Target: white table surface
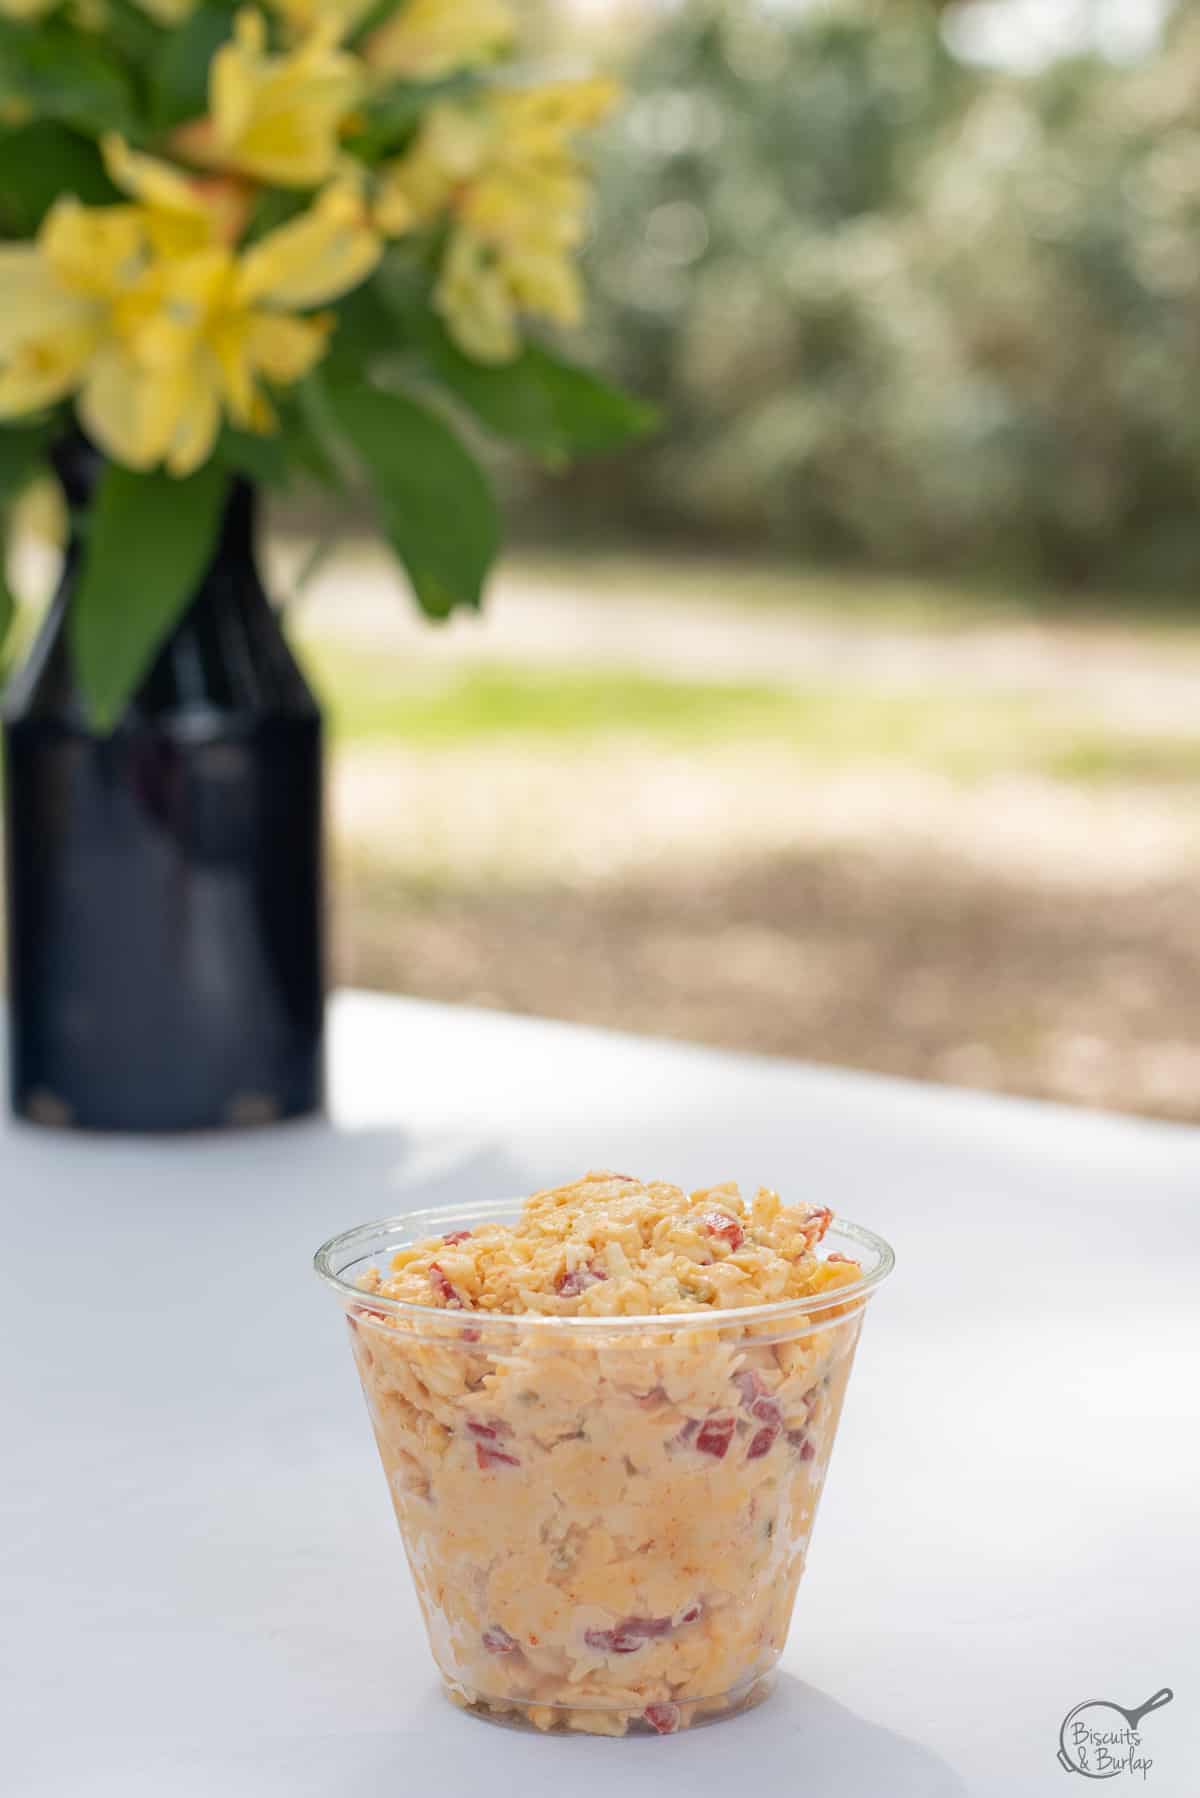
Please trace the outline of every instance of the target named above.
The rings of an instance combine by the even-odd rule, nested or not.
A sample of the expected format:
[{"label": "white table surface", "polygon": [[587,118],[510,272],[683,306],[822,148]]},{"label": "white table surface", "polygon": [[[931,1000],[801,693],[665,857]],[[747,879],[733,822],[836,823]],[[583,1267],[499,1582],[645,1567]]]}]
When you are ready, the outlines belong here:
[{"label": "white table surface", "polygon": [[[1200,1133],[398,1000],[347,994],[332,1013],[333,1124],[174,1142],[65,1137],[11,1126],[0,1138],[0,1201],[4,1209],[4,1464],[0,1479],[0,1790],[14,1798],[472,1798],[486,1793],[775,1798],[1049,1798],[1076,1790],[1055,1760],[1064,1713],[1091,1697],[1135,1707],[1163,1684],[1177,1696],[1143,1725],[1149,1776],[1104,1788],[1183,1798],[1200,1793]],[[696,1185],[730,1176],[827,1201],[892,1239],[899,1265],[869,1314],[777,1694],[762,1710],[689,1737],[611,1741],[527,1738],[466,1718],[440,1698],[336,1306],[308,1271],[311,1251],[334,1230],[415,1203],[524,1191],[608,1164]]]}]

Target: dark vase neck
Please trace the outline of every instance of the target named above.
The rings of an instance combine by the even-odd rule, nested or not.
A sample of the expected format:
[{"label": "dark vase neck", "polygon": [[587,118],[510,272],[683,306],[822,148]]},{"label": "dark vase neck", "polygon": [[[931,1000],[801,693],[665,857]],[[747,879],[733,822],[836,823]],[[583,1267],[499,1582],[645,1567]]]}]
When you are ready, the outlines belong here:
[{"label": "dark vase neck", "polygon": [[[191,732],[242,720],[278,715],[315,715],[316,703],[291,653],[259,575],[255,547],[257,496],[250,482],[233,477],[209,567],[185,609],[164,640],[129,707],[125,725],[166,724]],[[83,713],[70,660],[68,620],[80,569],[82,535],[74,528],[66,550],[58,589],[25,668],[14,682],[6,709],[9,719],[38,713],[82,727]],[[85,440],[75,435],[57,448],[53,461],[74,519],[85,515],[103,470],[103,461]],[[130,586],[137,582],[137,545],[130,544]]]}]

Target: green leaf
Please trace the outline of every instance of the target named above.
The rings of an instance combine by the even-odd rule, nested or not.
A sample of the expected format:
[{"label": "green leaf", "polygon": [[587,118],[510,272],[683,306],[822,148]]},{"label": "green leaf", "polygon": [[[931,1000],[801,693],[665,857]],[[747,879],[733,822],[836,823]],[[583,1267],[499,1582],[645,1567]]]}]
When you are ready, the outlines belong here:
[{"label": "green leaf", "polygon": [[658,428],[659,418],[654,408],[614,387],[591,372],[537,345],[528,345],[514,361],[501,364],[482,364],[471,359],[457,346],[432,307],[428,273],[393,250],[372,283],[395,316],[403,341],[427,375],[461,402],[493,433],[555,463],[576,456],[609,452]]},{"label": "green leaf", "polygon": [[148,65],[162,40],[165,31],[174,31],[177,27],[159,25],[136,0],[104,0],[105,21],[103,34],[109,46],[124,64],[142,68]]},{"label": "green leaf", "polygon": [[7,568],[7,531],[8,521],[4,511],[0,508],[0,675],[7,671],[6,647],[16,612],[16,602],[9,582]]},{"label": "green leaf", "polygon": [[406,570],[420,606],[430,616],[443,619],[456,607],[480,607],[484,582],[499,547],[500,527],[494,496],[481,469],[453,431],[442,419],[407,397],[359,385],[329,386],[326,399],[335,422],[363,462],[382,527]]},{"label": "green leaf", "polygon": [[245,239],[247,243],[255,242],[278,227],[289,222],[307,208],[312,197],[298,190],[266,187],[260,190],[246,230]]},{"label": "green leaf", "polygon": [[268,436],[242,431],[226,425],[217,443],[216,455],[226,468],[260,486],[282,488],[290,484],[291,472],[288,439],[283,433]]},{"label": "green leaf", "polygon": [[357,47],[366,41],[396,10],[396,0],[373,0],[365,15],[347,32],[345,40],[350,47]]},{"label": "green leaf", "polygon": [[535,345],[528,345],[513,362],[491,365],[474,362],[455,345],[440,322],[431,313],[418,329],[417,349],[430,374],[475,414],[482,424],[501,437],[554,461],[610,451],[657,428],[656,410],[585,369]]},{"label": "green leaf", "polygon": [[136,117],[132,87],[126,68],[109,54],[100,38],[81,35],[69,25],[53,22],[32,27],[0,21],[0,102],[22,101],[32,107],[40,120],[54,120],[93,135],[110,129],[129,134],[135,131]]},{"label": "green leaf", "polygon": [[0,504],[6,504],[15,499],[26,484],[43,466],[54,429],[50,420],[35,424],[7,425],[0,428]]},{"label": "green leaf", "polygon": [[71,610],[70,633],[76,669],[93,727],[105,733],[114,727],[170,629],[196,591],[212,557],[228,486],[228,474],[212,461],[191,477],[179,481],[161,473],[137,474],[111,464],[104,473],[89,517],[79,584]]},{"label": "green leaf", "polygon": [[157,130],[164,131],[184,121],[198,117],[207,111],[209,70],[213,54],[231,35],[233,8],[219,0],[204,0],[185,22],[165,35],[151,69],[150,80],[152,118]]},{"label": "green leaf", "polygon": [[33,237],[52,203],[63,194],[71,194],[87,205],[107,204],[117,198],[117,191],[106,175],[97,145],[63,125],[43,120],[0,135],[0,235],[15,238]]},{"label": "green leaf", "polygon": [[337,321],[323,365],[326,372],[345,382],[352,378],[363,379],[365,369],[371,361],[403,347],[404,335],[402,323],[375,281],[368,280],[337,303]]}]

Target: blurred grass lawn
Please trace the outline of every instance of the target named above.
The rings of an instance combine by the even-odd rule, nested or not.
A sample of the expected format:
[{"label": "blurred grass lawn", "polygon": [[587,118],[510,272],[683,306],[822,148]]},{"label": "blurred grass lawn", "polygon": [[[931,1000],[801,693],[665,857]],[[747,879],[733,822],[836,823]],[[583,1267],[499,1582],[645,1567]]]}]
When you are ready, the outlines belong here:
[{"label": "blurred grass lawn", "polygon": [[804,757],[808,767],[846,768],[882,761],[939,772],[962,780],[1015,771],[1071,781],[1189,782],[1200,778],[1200,734],[1175,731],[1150,735],[1118,733],[1067,720],[1052,700],[931,691],[898,694],[845,686],[799,692],[769,685],[661,678],[630,670],[542,670],[500,665],[471,667],[415,681],[403,657],[349,652],[318,640],[312,644],[316,672],[335,736],[340,743],[389,742],[427,748],[510,742],[585,744],[599,751],[606,739],[636,737],[647,748],[770,742]]},{"label": "blurred grass lawn", "polygon": [[539,557],[510,564],[489,618],[440,631],[417,627],[361,561],[334,570],[301,618],[300,636],[335,735],[336,971],[363,984],[893,1072],[1185,1118],[1200,1118],[1200,649],[1200,635],[1176,614],[1088,613],[1075,598],[985,599],[967,589],[789,575],[685,561]]}]

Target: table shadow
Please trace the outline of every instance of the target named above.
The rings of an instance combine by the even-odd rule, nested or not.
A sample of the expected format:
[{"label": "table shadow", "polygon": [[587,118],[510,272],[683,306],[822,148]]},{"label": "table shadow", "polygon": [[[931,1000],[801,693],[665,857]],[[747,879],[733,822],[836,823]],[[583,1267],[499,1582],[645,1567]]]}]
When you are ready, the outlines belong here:
[{"label": "table shadow", "polygon": [[[494,1754],[509,1760],[514,1790],[572,1789],[577,1795],[619,1789],[622,1798],[663,1798],[664,1788],[696,1798],[742,1792],[751,1781],[755,1798],[966,1798],[968,1788],[959,1774],[923,1744],[866,1719],[790,1673],[781,1672],[769,1701],[750,1713],[658,1744],[639,1735],[622,1741],[539,1738],[508,1732]],[[438,1719],[428,1713],[423,1730],[437,1737],[436,1761],[447,1777],[442,1791],[464,1798],[477,1789],[481,1734],[485,1737],[490,1725],[444,1712]],[[382,1798],[388,1786],[381,1768],[376,1785],[368,1774],[360,1790]]]}]

